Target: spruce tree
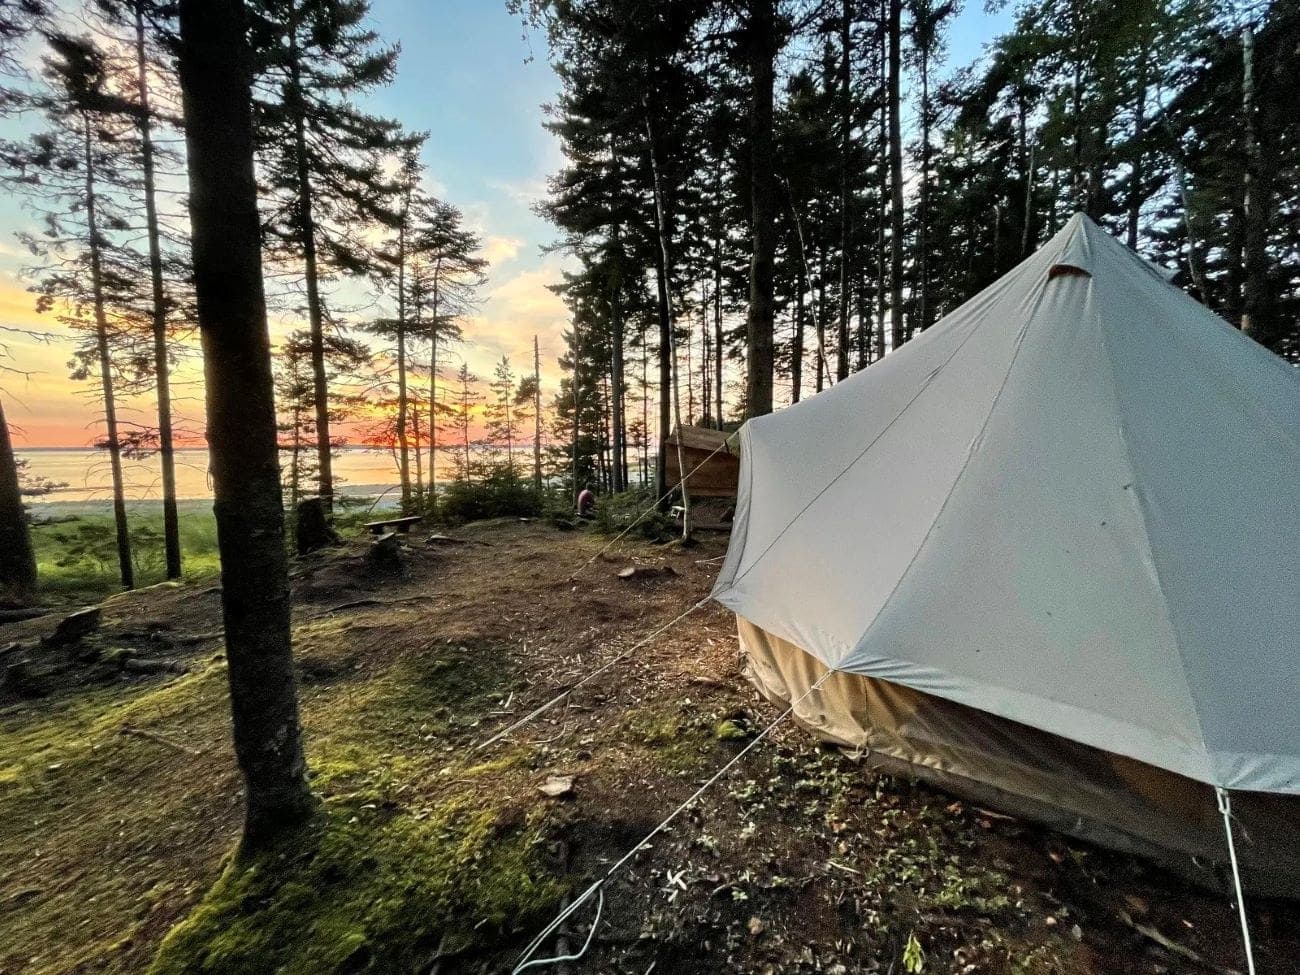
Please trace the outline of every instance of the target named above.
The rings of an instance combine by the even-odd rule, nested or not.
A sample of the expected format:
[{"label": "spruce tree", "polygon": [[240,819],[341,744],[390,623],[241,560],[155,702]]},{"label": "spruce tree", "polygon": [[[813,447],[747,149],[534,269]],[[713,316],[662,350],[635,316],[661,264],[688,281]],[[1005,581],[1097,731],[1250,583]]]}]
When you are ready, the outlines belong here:
[{"label": "spruce tree", "polygon": [[368,0],[249,0],[251,31],[256,57],[255,114],[269,260],[300,267],[311,344],[319,492],[328,507],[332,502],[333,487],[326,338],[328,326],[324,294],[330,280],[338,274],[360,275],[373,270],[363,231],[380,217],[390,188],[382,167],[386,155],[407,144],[397,124],[362,111],[355,104],[362,96],[392,81],[398,49],[384,45],[367,25]]}]

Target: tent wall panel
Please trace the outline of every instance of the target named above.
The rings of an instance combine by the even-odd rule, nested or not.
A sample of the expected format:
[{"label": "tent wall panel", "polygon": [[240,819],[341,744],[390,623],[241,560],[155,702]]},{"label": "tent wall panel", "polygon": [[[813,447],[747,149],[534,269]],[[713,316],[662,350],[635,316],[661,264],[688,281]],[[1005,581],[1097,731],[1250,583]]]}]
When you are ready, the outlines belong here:
[{"label": "tent wall panel", "polygon": [[[804,696],[827,669],[819,659],[738,615],[738,628],[747,676],[768,699],[783,704],[804,697],[795,709],[795,719],[827,741],[865,752],[870,763],[890,771],[904,771],[945,790],[1108,848],[1144,856],[1203,886],[1222,889],[1225,852],[1221,820],[1212,787],[1155,766],[1083,744],[920,691],[868,676],[837,671],[814,693]],[[1300,797],[1256,792],[1234,792],[1232,809],[1241,827],[1239,848],[1248,892],[1267,896],[1300,897]]]}]

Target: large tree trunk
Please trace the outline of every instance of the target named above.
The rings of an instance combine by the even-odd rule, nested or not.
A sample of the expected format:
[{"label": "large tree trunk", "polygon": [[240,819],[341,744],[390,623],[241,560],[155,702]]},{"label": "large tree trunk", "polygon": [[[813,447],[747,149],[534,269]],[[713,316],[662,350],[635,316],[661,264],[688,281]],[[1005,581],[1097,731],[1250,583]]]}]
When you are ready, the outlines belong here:
[{"label": "large tree trunk", "polygon": [[399,469],[402,510],[405,515],[412,511],[412,494],[410,470],[410,446],[408,432],[408,390],[407,375],[405,270],[406,258],[406,214],[399,232],[398,259],[398,310],[396,326],[398,391],[396,430],[399,453]]},{"label": "large tree trunk", "polygon": [[1261,150],[1256,105],[1254,51],[1254,34],[1249,26],[1242,30],[1243,65],[1242,112],[1245,132],[1244,203],[1242,210],[1242,246],[1241,329],[1257,341],[1267,345],[1272,329],[1268,274],[1269,263],[1267,250],[1272,204],[1272,177],[1275,163]]},{"label": "large tree trunk", "polygon": [[921,150],[917,215],[916,267],[916,320],[914,330],[923,331],[930,326],[931,307],[928,297],[929,267],[928,263],[929,185],[931,154],[930,139],[931,113],[929,85],[930,39],[930,26],[927,22],[922,31],[923,45],[919,53],[919,69],[921,86],[920,101]]},{"label": "large tree trunk", "polygon": [[134,5],[137,75],[140,103],[139,126],[143,176],[143,189],[152,291],[152,327],[161,475],[166,575],[168,579],[178,579],[183,572],[179,533],[174,448],[169,381],[169,359],[167,323],[159,224],[156,205],[156,171],[153,146],[145,37],[144,0],[136,0]]},{"label": "large tree trunk", "polygon": [[820,394],[825,387],[828,362],[825,349],[826,337],[825,327],[826,323],[826,278],[827,274],[825,244],[820,242],[818,246],[817,292],[815,300],[817,355],[815,374],[815,391]]},{"label": "large tree trunk", "polygon": [[749,276],[749,304],[746,329],[747,359],[746,408],[749,417],[770,413],[773,407],[775,223],[773,109],[775,62],[778,45],[775,0],[749,0],[746,30],[747,56],[751,87],[748,126],[751,173],[751,219],[752,251]]},{"label": "large tree trunk", "polygon": [[[724,406],[723,373],[724,341],[722,319],[722,221],[720,215],[715,214],[715,224],[713,246],[713,293],[714,367],[716,429],[723,430]],[[722,185],[719,162],[715,170],[715,186],[720,202]]]},{"label": "large tree trunk", "polygon": [[[655,196],[655,224],[660,246],[655,248],[655,260],[659,341],[658,400],[658,443],[656,474],[656,496],[662,499],[668,492],[665,444],[671,432],[672,388],[672,326],[671,303],[669,295],[669,279],[670,269],[665,262],[665,254],[669,252],[664,238],[669,232],[666,222],[662,226],[658,216],[660,205],[657,190]],[[657,151],[651,133],[649,150],[652,175],[657,166]]]},{"label": "large tree trunk", "polygon": [[250,85],[251,65],[242,0],[181,0],[179,63],[187,141],[194,277],[205,364],[207,428],[222,574],[222,598],[235,750],[246,785],[245,850],[264,844],[282,830],[307,818],[313,809],[301,739],[291,647],[290,600],[279,475],[270,349],[261,268],[260,222],[256,203]]},{"label": "large tree trunk", "polygon": [[[889,106],[882,96],[878,108],[877,182],[878,207],[876,223],[876,282],[874,291],[875,303],[875,359],[883,357],[886,349],[885,332],[887,261],[886,234],[887,218],[886,211],[889,177]],[[891,0],[880,0],[877,37],[877,85],[879,91],[885,92],[888,81],[887,63],[888,27],[887,6]]]},{"label": "large tree trunk", "polygon": [[118,428],[109,337],[109,327],[103,291],[102,259],[97,220],[97,202],[93,148],[94,136],[91,121],[88,114],[84,120],[85,205],[91,264],[91,281],[95,322],[95,337],[106,425],[106,444],[110,459],[116,541],[121,582],[126,589],[134,588],[134,574],[125,504],[124,484],[121,460],[121,444]]},{"label": "large tree trunk", "polygon": [[805,318],[807,282],[806,270],[801,262],[798,270],[794,335],[793,338],[791,362],[792,403],[800,402],[802,393],[802,380],[805,336]]},{"label": "large tree trunk", "polygon": [[37,568],[25,509],[22,500],[17,468],[10,432],[1,401],[0,403],[0,601],[9,606],[27,606],[35,600],[37,581]]},{"label": "large tree trunk", "polygon": [[[541,451],[541,401],[540,378],[540,356],[538,338],[535,334],[534,339],[534,386],[533,390],[534,428],[533,456],[534,464],[533,478],[535,491],[540,497],[543,487]],[[622,462],[626,463],[625,453]]]},{"label": "large tree trunk", "polygon": [[438,359],[440,279],[442,259],[440,255],[435,261],[432,282],[433,287],[431,308],[432,316],[430,334],[431,340],[429,390],[429,420],[428,424],[429,450],[428,471],[429,475],[428,503],[431,511],[436,511],[437,499],[436,470],[437,412],[437,381]]},{"label": "large tree trunk", "polygon": [[890,246],[890,308],[892,349],[898,349],[905,340],[902,297],[903,287],[903,257],[904,211],[901,130],[901,103],[900,90],[902,41],[901,18],[902,0],[889,0],[888,33],[889,46],[888,59],[889,153],[891,193]]},{"label": "large tree trunk", "polygon": [[298,21],[296,7],[291,3],[288,20],[288,31],[290,86],[288,108],[293,113],[294,127],[299,243],[303,251],[305,288],[308,309],[314,396],[319,492],[328,510],[332,509],[333,490],[328,381],[324,344],[324,316],[319,287],[318,255],[313,204],[313,193],[307,155],[305,108],[298,45]]},{"label": "large tree trunk", "polygon": [[843,381],[849,375],[849,352],[850,348],[849,325],[850,293],[850,216],[849,159],[851,147],[851,36],[852,0],[842,0],[840,32],[841,57],[839,67],[840,156],[839,175],[840,249],[836,375],[837,381]]},{"label": "large tree trunk", "polygon": [[621,248],[619,244],[620,228],[615,224],[614,235],[619,262],[610,285],[610,302],[612,334],[611,351],[611,392],[613,459],[613,491],[620,492],[626,490],[626,423],[624,413],[624,370],[624,324],[621,301],[622,281]]},{"label": "large tree trunk", "polygon": [[[661,342],[666,344],[666,354],[661,346],[661,399],[660,408],[661,444],[659,466],[661,485],[660,497],[667,493],[666,474],[666,459],[663,454],[669,420],[667,411],[668,401],[664,396],[665,391],[671,395],[671,405],[678,433],[676,447],[683,511],[683,538],[689,538],[691,533],[690,504],[681,433],[682,417],[678,382],[675,340],[672,328],[674,319],[669,275],[672,267],[670,244],[670,232],[658,159],[656,134],[648,111],[646,123],[651,165],[656,224],[660,255],[660,265],[663,269],[661,289]],[[669,366],[669,390],[663,390],[663,365],[666,360]],[[665,331],[663,321],[670,323]]]}]

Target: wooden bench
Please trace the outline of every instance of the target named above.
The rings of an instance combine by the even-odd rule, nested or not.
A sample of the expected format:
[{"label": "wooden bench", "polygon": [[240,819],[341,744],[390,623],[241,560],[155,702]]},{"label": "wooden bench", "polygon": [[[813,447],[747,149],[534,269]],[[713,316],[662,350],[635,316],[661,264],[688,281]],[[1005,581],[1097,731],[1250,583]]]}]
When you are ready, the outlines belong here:
[{"label": "wooden bench", "polygon": [[365,524],[372,535],[381,536],[389,532],[408,533],[411,528],[423,520],[423,516],[415,515],[375,521]]}]

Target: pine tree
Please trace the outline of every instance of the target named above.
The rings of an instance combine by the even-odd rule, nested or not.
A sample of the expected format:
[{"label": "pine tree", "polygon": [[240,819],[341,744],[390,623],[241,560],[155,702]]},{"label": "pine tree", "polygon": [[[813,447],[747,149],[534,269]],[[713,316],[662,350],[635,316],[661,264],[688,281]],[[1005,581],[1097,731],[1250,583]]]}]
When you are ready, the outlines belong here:
[{"label": "pine tree", "polygon": [[384,46],[367,26],[368,0],[250,0],[252,35],[257,56],[256,119],[261,170],[266,186],[262,199],[267,209],[268,257],[279,263],[300,263],[311,340],[320,495],[329,506],[333,495],[328,382],[325,350],[327,325],[323,288],[334,274],[365,274],[373,269],[362,231],[381,215],[389,187],[382,168],[386,155],[407,145],[396,123],[364,113],[355,106],[356,99],[392,80],[398,49]]},{"label": "pine tree", "polygon": [[145,367],[138,346],[134,311],[139,305],[137,257],[119,239],[130,224],[112,190],[126,188],[129,166],[124,132],[130,105],[110,89],[108,56],[88,41],[54,33],[48,38],[51,54],[44,60],[48,91],[38,102],[51,126],[23,147],[11,146],[6,155],[22,174],[21,181],[37,188],[44,219],[44,232],[23,238],[45,261],[36,287],[39,311],[56,311],[62,321],[82,337],[70,365],[74,379],[97,379],[106,432],[102,444],[109,457],[117,551],[122,586],[134,587],[134,569],[125,502],[122,456],[127,440],[118,422],[118,384],[138,381]]},{"label": "pine tree", "polygon": [[242,0],[181,0],[179,7],[179,62],[187,138],[195,288],[204,352],[209,442],[222,573],[222,599],[235,748],[246,786],[246,814],[242,847],[247,851],[267,844],[313,812],[301,736],[291,644],[289,582],[277,453],[271,361],[261,271],[261,238],[254,170],[254,144],[246,25]]}]

